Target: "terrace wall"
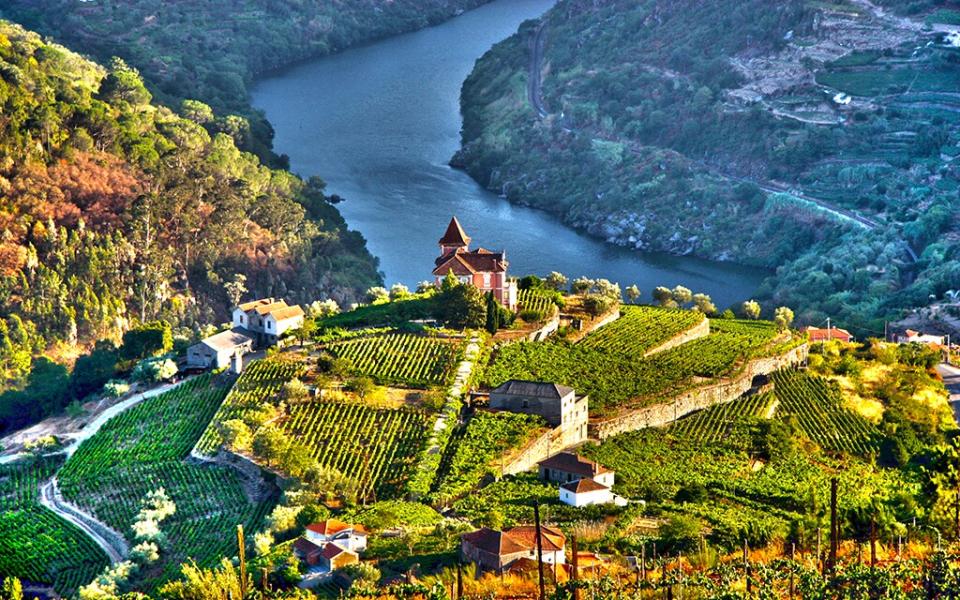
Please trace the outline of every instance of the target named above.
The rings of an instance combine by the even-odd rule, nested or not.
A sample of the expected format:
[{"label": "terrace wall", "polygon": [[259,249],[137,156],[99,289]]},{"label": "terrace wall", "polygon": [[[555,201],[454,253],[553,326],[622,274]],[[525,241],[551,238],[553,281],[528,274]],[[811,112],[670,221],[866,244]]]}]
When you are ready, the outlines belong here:
[{"label": "terrace wall", "polygon": [[536,467],[538,463],[555,454],[586,441],[581,434],[579,426],[569,426],[565,427],[558,427],[547,431],[529,443],[503,465],[502,475],[511,475],[527,471]]},{"label": "terrace wall", "polygon": [[600,421],[595,421],[590,424],[590,437],[598,439],[603,439],[624,433],[641,429],[666,425],[688,414],[719,404],[735,400],[751,389],[755,377],[759,375],[768,375],[778,370],[803,363],[808,355],[809,346],[805,343],[779,356],[754,359],[747,363],[741,373],[731,379],[725,379],[681,393],[669,401],[630,411],[612,418]]},{"label": "terrace wall", "polygon": [[710,324],[709,319],[705,318],[696,325],[680,333],[663,343],[649,350],[644,353],[644,358],[682,345],[700,338],[707,337],[710,333]]}]

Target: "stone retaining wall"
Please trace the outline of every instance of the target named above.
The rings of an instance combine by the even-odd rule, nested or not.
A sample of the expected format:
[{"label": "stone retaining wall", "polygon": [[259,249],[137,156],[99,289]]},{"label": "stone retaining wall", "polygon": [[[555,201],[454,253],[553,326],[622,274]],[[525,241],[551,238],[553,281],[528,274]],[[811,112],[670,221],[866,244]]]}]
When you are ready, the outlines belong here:
[{"label": "stone retaining wall", "polygon": [[671,349],[700,338],[706,337],[710,332],[710,323],[708,318],[703,318],[701,322],[691,328],[684,331],[656,347],[653,348],[644,353],[644,358]]},{"label": "stone retaining wall", "polygon": [[620,434],[645,428],[663,426],[691,413],[714,405],[731,401],[738,398],[751,389],[754,377],[758,375],[768,375],[781,369],[803,363],[806,359],[808,352],[808,345],[804,344],[780,356],[750,360],[739,375],[681,393],[668,402],[660,403],[634,410],[610,419],[591,422],[590,427],[590,437],[597,439],[603,439]]}]

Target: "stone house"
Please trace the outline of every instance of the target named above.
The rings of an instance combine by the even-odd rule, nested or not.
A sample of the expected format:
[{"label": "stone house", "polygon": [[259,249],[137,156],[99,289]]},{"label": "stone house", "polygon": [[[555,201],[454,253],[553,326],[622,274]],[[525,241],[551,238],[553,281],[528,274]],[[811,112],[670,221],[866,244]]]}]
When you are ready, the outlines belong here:
[{"label": "stone house", "polygon": [[254,344],[254,339],[248,335],[242,330],[234,328],[206,338],[197,343],[190,346],[187,351],[187,364],[192,367],[221,369],[229,366],[232,358],[238,355],[242,356],[252,351]]}]

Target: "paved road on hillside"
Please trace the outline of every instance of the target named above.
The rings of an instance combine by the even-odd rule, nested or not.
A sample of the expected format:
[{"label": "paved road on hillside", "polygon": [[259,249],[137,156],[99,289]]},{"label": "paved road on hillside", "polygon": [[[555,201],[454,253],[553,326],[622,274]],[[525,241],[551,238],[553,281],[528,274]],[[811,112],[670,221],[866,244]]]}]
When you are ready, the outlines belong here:
[{"label": "paved road on hillside", "polygon": [[528,95],[530,103],[535,109],[541,119],[546,118],[549,114],[545,106],[542,95],[542,68],[546,27],[547,23],[542,18],[537,27],[531,50],[530,71],[528,77]]},{"label": "paved road on hillside", "polygon": [[945,364],[941,364],[936,368],[942,377],[950,395],[949,402],[953,410],[956,419],[960,424],[960,368]]}]

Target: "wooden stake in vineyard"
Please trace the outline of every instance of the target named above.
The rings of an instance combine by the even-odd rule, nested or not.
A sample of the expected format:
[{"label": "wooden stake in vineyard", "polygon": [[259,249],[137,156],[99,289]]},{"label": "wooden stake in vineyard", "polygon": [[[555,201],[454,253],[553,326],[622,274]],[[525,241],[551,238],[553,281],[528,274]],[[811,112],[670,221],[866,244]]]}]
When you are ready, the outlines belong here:
[{"label": "wooden stake in vineyard", "polygon": [[831,521],[830,526],[830,554],[828,564],[828,569],[834,569],[837,563],[837,557],[839,542],[839,529],[837,503],[838,499],[838,478],[834,477],[831,479],[830,508]]}]

